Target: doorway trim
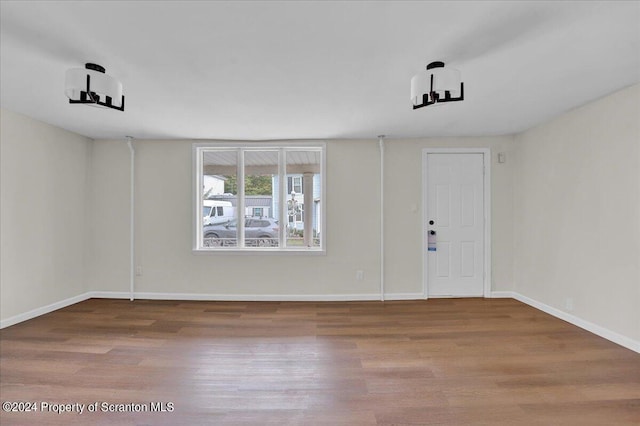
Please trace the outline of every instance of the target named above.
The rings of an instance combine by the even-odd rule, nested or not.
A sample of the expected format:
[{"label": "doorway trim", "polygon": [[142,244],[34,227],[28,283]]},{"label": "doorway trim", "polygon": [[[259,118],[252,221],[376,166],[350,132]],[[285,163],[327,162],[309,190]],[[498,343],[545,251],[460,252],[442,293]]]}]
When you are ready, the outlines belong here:
[{"label": "doorway trim", "polygon": [[422,151],[422,219],[421,223],[422,243],[421,251],[422,263],[422,274],[423,294],[425,299],[429,298],[428,290],[427,233],[427,229],[426,225],[427,221],[428,203],[427,191],[428,163],[427,159],[429,154],[450,154],[463,153],[467,154],[478,153],[483,155],[483,165],[484,169],[483,184],[484,210],[484,266],[483,289],[483,297],[487,298],[491,297],[491,284],[492,280],[491,261],[492,258],[491,253],[491,152],[490,148],[424,148]]}]

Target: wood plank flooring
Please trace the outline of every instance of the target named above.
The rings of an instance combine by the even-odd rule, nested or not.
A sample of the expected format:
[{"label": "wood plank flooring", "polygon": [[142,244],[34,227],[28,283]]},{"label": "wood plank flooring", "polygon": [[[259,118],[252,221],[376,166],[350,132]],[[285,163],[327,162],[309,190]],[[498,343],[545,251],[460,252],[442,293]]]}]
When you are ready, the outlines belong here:
[{"label": "wood plank flooring", "polygon": [[[124,425],[406,425],[640,425],[640,355],[512,299],[434,299],[426,301],[312,303],[149,301],[91,299],[0,331],[0,400],[36,403],[37,412],[1,412],[1,425],[37,425],[110,424]],[[55,413],[56,404],[84,404],[83,412]]]}]

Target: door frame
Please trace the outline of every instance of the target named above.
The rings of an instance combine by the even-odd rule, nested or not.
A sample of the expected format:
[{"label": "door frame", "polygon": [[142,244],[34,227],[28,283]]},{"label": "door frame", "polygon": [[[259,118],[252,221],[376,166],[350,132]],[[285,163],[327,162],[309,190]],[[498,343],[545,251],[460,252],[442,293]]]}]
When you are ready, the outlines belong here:
[{"label": "door frame", "polygon": [[484,213],[484,266],[483,289],[483,297],[488,299],[491,295],[491,279],[492,275],[491,266],[491,161],[491,152],[490,148],[424,148],[422,151],[422,219],[421,224],[422,242],[421,255],[422,259],[423,281],[423,294],[425,299],[429,299],[428,288],[428,268],[427,253],[428,237],[426,223],[427,223],[428,203],[428,154],[482,154],[484,171],[483,181]]}]

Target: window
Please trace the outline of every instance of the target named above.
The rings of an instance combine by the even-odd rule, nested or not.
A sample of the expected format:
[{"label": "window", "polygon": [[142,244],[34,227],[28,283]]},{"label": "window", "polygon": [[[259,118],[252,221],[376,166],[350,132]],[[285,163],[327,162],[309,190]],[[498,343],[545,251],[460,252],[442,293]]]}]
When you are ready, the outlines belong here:
[{"label": "window", "polygon": [[[253,143],[244,145],[214,145],[194,144],[194,184],[196,205],[193,209],[196,213],[194,250],[206,251],[324,251],[323,235],[324,225],[324,145],[272,145],[265,143]],[[219,219],[210,221],[207,216],[212,216],[217,209]]]},{"label": "window", "polygon": [[298,194],[302,193],[302,176],[288,176],[287,181],[287,194],[295,193]]}]

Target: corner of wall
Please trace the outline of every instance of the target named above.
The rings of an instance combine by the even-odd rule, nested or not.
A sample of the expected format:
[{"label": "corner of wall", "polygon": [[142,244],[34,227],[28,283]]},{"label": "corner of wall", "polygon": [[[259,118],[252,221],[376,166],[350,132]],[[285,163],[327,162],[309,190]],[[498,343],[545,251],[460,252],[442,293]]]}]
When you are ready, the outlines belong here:
[{"label": "corner of wall", "polygon": [[515,136],[514,141],[516,168],[514,174],[514,291],[523,297],[634,341],[640,340],[640,221],[640,102],[640,85],[634,85],[573,110]]},{"label": "corner of wall", "polygon": [[[1,112],[0,138],[1,142],[1,183],[2,189],[0,245],[0,291],[2,295],[1,320],[12,318],[83,295],[86,289],[84,264],[87,208],[85,201],[88,185],[86,180],[89,154],[88,138],[42,122],[4,108]],[[35,216],[38,220],[34,220],[34,197],[40,213]]]}]

